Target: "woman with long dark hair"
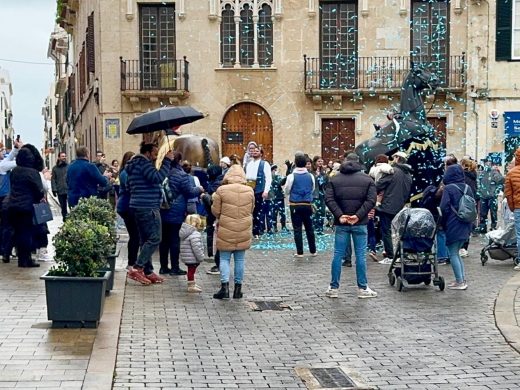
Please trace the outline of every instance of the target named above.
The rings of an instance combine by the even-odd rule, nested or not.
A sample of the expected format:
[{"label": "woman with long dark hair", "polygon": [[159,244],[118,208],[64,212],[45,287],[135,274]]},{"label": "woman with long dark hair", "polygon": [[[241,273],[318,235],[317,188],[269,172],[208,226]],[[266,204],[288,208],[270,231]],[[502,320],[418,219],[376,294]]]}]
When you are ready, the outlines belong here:
[{"label": "woman with long dark hair", "polygon": [[127,269],[131,270],[136,261],[139,249],[139,231],[135,220],[130,211],[129,203],[130,201],[130,194],[128,184],[128,175],[125,169],[126,165],[135,154],[134,152],[129,151],[124,154],[119,172],[119,187],[117,205],[117,212],[123,220],[129,236],[128,246]]}]

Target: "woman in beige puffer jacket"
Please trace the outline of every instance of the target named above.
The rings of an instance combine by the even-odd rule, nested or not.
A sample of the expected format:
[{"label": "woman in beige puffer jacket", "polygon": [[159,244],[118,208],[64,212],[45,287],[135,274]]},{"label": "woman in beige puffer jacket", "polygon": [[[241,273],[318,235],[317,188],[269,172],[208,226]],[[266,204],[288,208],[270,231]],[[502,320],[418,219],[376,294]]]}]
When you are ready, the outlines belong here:
[{"label": "woman in beige puffer jacket", "polygon": [[239,165],[232,165],[224,177],[222,184],[213,195],[212,213],[218,221],[216,246],[220,253],[220,263],[221,289],[214,295],[215,299],[229,298],[229,282],[231,253],[234,258],[234,289],[233,298],[242,298],[241,286],[243,278],[245,257],[245,250],[250,248],[252,239],[252,214],[254,207],[254,193],[252,188],[246,185],[245,173]]}]

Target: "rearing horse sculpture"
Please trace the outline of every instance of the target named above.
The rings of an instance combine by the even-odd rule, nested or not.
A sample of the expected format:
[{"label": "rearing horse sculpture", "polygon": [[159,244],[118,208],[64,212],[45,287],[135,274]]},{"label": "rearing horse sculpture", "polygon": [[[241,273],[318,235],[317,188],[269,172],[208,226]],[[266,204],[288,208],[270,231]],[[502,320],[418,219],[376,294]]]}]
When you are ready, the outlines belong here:
[{"label": "rearing horse sculpture", "polygon": [[424,190],[428,185],[438,183],[443,173],[442,159],[446,153],[439,144],[433,126],[428,122],[421,93],[425,89],[436,89],[439,84],[438,77],[421,67],[412,65],[412,69],[405,79],[401,88],[400,112],[393,115],[391,121],[382,126],[374,125],[376,129],[375,136],[357,146],[355,150],[368,169],[374,163],[376,155],[383,154],[390,155],[399,150],[406,152],[409,156],[408,161],[413,170],[413,182],[410,196],[412,202],[417,201]]}]

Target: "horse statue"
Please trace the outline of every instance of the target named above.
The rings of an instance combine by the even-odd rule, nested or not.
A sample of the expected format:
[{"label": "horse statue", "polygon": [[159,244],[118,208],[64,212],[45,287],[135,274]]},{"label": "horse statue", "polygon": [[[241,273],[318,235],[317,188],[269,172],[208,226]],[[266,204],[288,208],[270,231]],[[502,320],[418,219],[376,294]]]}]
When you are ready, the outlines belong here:
[{"label": "horse statue", "polygon": [[391,155],[399,150],[408,154],[408,162],[413,170],[413,182],[410,196],[413,205],[419,200],[425,188],[429,185],[438,183],[443,176],[443,158],[446,152],[440,146],[434,128],[428,121],[421,93],[426,88],[434,90],[440,85],[437,76],[420,66],[412,64],[412,68],[405,79],[401,88],[400,111],[389,117],[390,121],[382,126],[374,124],[376,131],[374,137],[367,140],[356,147],[355,151],[368,169],[372,166],[377,155],[382,154]]}]

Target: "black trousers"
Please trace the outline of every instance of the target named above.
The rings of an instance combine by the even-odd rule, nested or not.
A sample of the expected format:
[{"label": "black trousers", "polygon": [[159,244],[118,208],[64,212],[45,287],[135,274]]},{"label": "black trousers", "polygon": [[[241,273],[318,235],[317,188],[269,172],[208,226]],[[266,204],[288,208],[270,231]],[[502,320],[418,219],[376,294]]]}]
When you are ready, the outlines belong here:
[{"label": "black trousers", "polygon": [[383,212],[377,212],[380,219],[380,225],[384,249],[388,258],[393,258],[394,255],[391,234],[391,223],[395,215],[390,214]]},{"label": "black trousers", "polygon": [[308,205],[300,205],[290,206],[291,217],[293,228],[294,234],[294,238],[298,255],[303,255],[303,248],[302,225],[305,227],[305,230],[310,253],[316,253],[315,235],[312,220],[312,208],[310,204]]},{"label": "black trousers", "polygon": [[17,250],[18,258],[18,266],[24,266],[32,263],[31,252],[33,245],[33,236],[32,232],[33,228],[33,211],[27,211],[8,209],[7,212],[8,220],[13,229],[14,237],[14,244]]},{"label": "black trousers", "polygon": [[58,194],[58,200],[61,208],[61,212],[63,219],[63,221],[65,221],[68,214],[67,201],[67,194]]},{"label": "black trousers", "polygon": [[138,253],[140,246],[140,237],[138,227],[134,217],[129,211],[119,213],[124,222],[129,236],[128,245],[128,254],[127,265],[131,266],[135,265],[137,259]]},{"label": "black trousers", "polygon": [[168,255],[170,255],[171,264],[171,268],[174,272],[179,270],[180,243],[180,239],[179,234],[182,224],[170,223],[162,222],[162,239],[159,247],[160,257],[160,262],[161,268],[165,269],[168,268]]},{"label": "black trousers", "polygon": [[255,193],[255,204],[253,212],[253,235],[260,235],[264,233],[265,229],[265,215],[264,200],[261,193]]}]

